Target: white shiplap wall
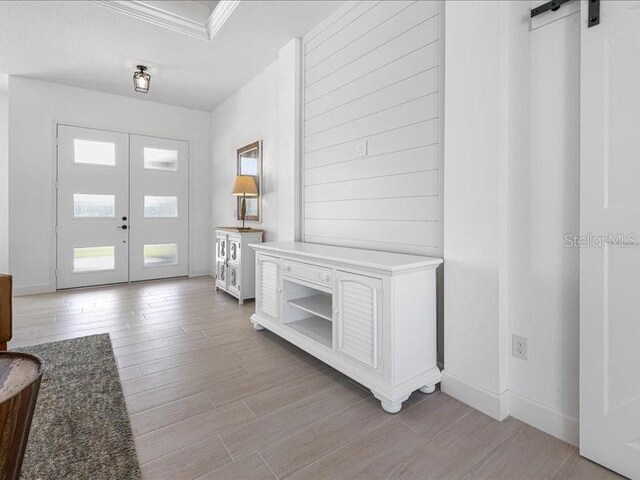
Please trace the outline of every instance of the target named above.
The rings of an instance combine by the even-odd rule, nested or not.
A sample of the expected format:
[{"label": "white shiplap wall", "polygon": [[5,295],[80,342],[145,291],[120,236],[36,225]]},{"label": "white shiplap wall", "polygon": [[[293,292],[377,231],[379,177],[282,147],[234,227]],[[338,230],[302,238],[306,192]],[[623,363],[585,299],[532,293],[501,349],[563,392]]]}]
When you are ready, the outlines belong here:
[{"label": "white shiplap wall", "polygon": [[[304,241],[427,255],[441,255],[441,229],[440,80],[439,1],[363,1],[346,3],[331,16],[306,35],[303,40],[303,102],[304,106],[303,173],[303,229]],[[356,150],[367,141],[367,155],[358,157]]]}]

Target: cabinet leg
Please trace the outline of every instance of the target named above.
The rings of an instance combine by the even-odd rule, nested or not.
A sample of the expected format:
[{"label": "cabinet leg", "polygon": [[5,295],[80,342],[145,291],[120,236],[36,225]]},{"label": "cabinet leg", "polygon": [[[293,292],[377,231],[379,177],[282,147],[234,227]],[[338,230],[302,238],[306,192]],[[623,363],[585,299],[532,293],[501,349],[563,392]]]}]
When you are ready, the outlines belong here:
[{"label": "cabinet leg", "polygon": [[243,298],[240,298],[239,301],[239,305],[243,305],[244,303],[244,302]]},{"label": "cabinet leg", "polygon": [[434,393],[436,389],[436,385],[435,384],[433,385],[426,385],[420,388],[419,391],[424,394],[429,394]]},{"label": "cabinet leg", "polygon": [[410,394],[404,396],[394,400],[388,398],[376,392],[372,392],[374,397],[380,401],[382,409],[388,413],[393,414],[398,413],[402,408],[402,403],[407,400]]},{"label": "cabinet leg", "polygon": [[265,328],[257,322],[253,320],[252,321],[254,329],[258,331],[262,331],[266,329]]}]

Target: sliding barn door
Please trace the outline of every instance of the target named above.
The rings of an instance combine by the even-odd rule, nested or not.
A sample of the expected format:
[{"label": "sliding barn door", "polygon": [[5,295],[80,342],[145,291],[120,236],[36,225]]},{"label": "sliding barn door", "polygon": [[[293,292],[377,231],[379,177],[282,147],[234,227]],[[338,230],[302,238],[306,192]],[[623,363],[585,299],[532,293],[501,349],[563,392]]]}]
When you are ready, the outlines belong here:
[{"label": "sliding barn door", "polygon": [[588,28],[588,1],[582,3],[581,66],[581,233],[584,244],[581,249],[580,275],[580,451],[582,455],[631,478],[640,478],[640,245],[640,96],[640,1],[601,1],[600,25]]},{"label": "sliding barn door", "polygon": [[130,135],[131,176],[130,181],[130,202],[131,218],[130,241],[130,280],[135,281],[188,275],[188,226],[189,212],[188,189],[188,142],[137,135]]}]

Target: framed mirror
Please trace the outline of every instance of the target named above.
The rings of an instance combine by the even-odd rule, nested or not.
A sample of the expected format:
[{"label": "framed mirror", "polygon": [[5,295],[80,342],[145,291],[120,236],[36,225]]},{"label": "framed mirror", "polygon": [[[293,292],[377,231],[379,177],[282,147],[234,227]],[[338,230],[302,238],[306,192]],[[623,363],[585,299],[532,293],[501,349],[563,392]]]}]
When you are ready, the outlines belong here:
[{"label": "framed mirror", "polygon": [[[249,175],[254,177],[258,188],[258,197],[246,197],[246,210],[245,221],[259,222],[261,213],[261,194],[262,190],[261,186],[262,168],[262,141],[258,141],[237,150],[237,175]],[[237,202],[237,219],[241,220],[240,214],[242,197],[238,197]]]}]

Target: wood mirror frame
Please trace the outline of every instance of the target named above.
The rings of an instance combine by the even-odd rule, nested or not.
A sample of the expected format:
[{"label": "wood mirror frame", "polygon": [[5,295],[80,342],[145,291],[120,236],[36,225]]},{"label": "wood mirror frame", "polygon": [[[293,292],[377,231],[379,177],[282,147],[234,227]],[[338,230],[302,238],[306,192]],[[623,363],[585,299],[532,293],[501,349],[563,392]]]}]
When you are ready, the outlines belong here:
[{"label": "wood mirror frame", "polygon": [[[245,217],[245,221],[252,222],[259,222],[261,221],[262,171],[262,141],[260,140],[243,147],[237,150],[237,175],[251,175],[255,177],[258,193],[258,197],[246,197],[247,209],[247,213]],[[241,221],[241,214],[240,216],[242,198],[240,195],[237,199],[237,219]],[[248,160],[255,159],[255,167],[251,166],[243,165],[243,158]]]}]

